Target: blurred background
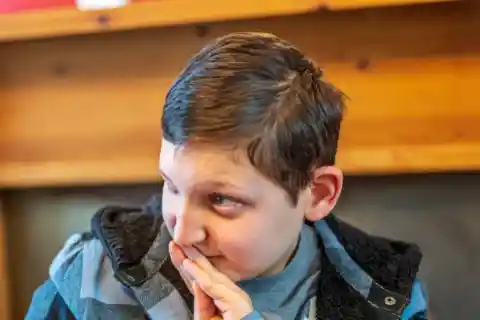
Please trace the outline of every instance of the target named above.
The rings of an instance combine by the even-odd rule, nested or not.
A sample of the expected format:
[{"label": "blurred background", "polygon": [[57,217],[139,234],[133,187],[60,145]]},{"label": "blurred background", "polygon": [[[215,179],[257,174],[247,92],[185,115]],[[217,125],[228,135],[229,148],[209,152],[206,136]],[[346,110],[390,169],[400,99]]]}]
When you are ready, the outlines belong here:
[{"label": "blurred background", "polygon": [[175,77],[192,55],[211,39],[232,31],[261,31],[275,33],[299,46],[324,69],[326,77],[346,93],[350,99],[348,113],[342,131],[338,162],[347,174],[345,190],[336,213],[357,226],[378,234],[419,243],[426,256],[421,272],[427,282],[432,299],[434,319],[480,319],[480,275],[480,104],[477,97],[480,84],[480,5],[478,1],[458,0],[276,0],[262,1],[244,0],[241,7],[218,0],[193,1],[189,0],[98,1],[50,0],[0,0],[0,320],[24,319],[33,291],[46,279],[49,263],[70,234],[89,229],[90,219],[97,209],[106,204],[140,204],[159,191],[157,161],[161,138],[160,119],[164,96]]}]

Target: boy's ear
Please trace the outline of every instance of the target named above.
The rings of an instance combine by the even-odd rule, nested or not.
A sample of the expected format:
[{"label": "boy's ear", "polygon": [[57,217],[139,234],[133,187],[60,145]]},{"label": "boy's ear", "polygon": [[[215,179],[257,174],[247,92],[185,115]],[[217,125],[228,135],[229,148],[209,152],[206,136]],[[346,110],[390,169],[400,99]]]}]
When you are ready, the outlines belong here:
[{"label": "boy's ear", "polygon": [[306,220],[314,221],[321,220],[331,212],[335,206],[341,193],[343,185],[343,173],[339,168],[332,166],[325,167],[316,168],[312,173],[313,177],[310,187],[310,193],[305,216]]}]

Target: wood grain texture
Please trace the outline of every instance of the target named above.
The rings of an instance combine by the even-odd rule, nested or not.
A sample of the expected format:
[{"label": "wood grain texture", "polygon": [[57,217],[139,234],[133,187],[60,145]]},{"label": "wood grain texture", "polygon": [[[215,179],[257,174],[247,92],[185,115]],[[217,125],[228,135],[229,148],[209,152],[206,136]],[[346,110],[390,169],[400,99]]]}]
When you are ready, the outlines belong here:
[{"label": "wood grain texture", "polygon": [[476,41],[480,27],[480,10],[458,3],[447,3],[442,5],[335,12],[322,12],[298,16],[215,24],[207,25],[200,35],[196,27],[188,26],[3,44],[0,48],[0,186],[9,187],[145,182],[157,181],[157,159],[160,146],[160,120],[163,98],[169,86],[191,56],[209,40],[231,31],[258,30],[275,33],[295,43],[322,66],[327,76],[349,96],[349,107],[342,134],[338,162],[348,174],[372,174],[480,169],[480,111],[475,93],[480,84],[480,43]]},{"label": "wood grain texture", "polygon": [[329,9],[334,10],[359,9],[362,8],[375,7],[398,6],[402,5],[423,4],[437,3],[441,2],[452,1],[459,1],[457,0],[325,0],[321,3]]},{"label": "wood grain texture", "polygon": [[242,0],[241,5],[235,5],[219,0],[206,0],[202,1],[190,0],[157,0],[135,3],[119,8],[106,10],[80,11],[75,8],[58,8],[54,10],[43,10],[5,15],[0,15],[0,41],[27,39],[79,34],[99,33],[140,28],[167,26],[198,23],[287,15],[303,13],[315,10],[318,6],[318,0]]},{"label": "wood grain texture", "polygon": [[9,281],[10,277],[7,271],[8,270],[7,257],[6,229],[6,225],[5,214],[7,214],[3,211],[2,200],[2,194],[0,194],[0,319],[5,320],[10,320],[11,318],[10,298],[9,289]]},{"label": "wood grain texture", "polygon": [[435,3],[460,0],[261,0],[243,0],[241,6],[235,6],[220,0],[197,1],[193,0],[158,0],[136,3],[120,8],[106,10],[80,11],[75,8],[59,8],[4,15],[0,15],[0,41],[7,41],[60,36],[108,32],[141,28],[179,25],[267,17],[299,14],[316,11],[320,8],[326,8],[330,10],[341,10],[374,7]]}]

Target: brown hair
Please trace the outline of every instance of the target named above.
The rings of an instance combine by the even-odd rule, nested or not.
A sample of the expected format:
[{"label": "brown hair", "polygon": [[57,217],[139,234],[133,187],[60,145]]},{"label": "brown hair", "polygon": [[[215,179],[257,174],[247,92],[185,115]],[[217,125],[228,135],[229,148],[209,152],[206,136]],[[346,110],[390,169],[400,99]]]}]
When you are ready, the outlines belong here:
[{"label": "brown hair", "polygon": [[298,195],[311,181],[311,173],[314,168],[334,164],[344,106],[344,95],[323,79],[323,73],[298,49],[286,41],[271,34],[257,33],[232,33],[217,39],[205,47],[193,57],[168,92],[162,118],[162,128],[165,140],[180,146],[187,142],[196,141],[243,149],[254,167],[285,190],[295,205],[298,200]]}]

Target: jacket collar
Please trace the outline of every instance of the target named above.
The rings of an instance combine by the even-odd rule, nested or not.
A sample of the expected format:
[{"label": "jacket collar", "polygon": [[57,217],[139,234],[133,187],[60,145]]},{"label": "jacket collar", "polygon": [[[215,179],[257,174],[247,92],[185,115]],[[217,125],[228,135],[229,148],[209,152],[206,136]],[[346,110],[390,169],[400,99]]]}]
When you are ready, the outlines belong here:
[{"label": "jacket collar", "polygon": [[[351,226],[331,214],[327,219],[316,222],[315,226],[323,246],[324,255],[322,265],[322,272],[318,289],[318,295],[324,298],[316,303],[320,310],[332,309],[325,313],[330,316],[336,312],[342,318],[347,318],[344,313],[352,312],[355,319],[378,319],[399,319],[409,302],[411,290],[421,261],[421,254],[418,246],[399,241],[395,241],[380,237],[373,236]],[[349,310],[333,309],[331,302],[325,297],[335,297],[341,305],[349,306],[348,299],[352,305]],[[363,317],[358,314],[362,310]],[[373,314],[365,318],[367,313]]]}]

